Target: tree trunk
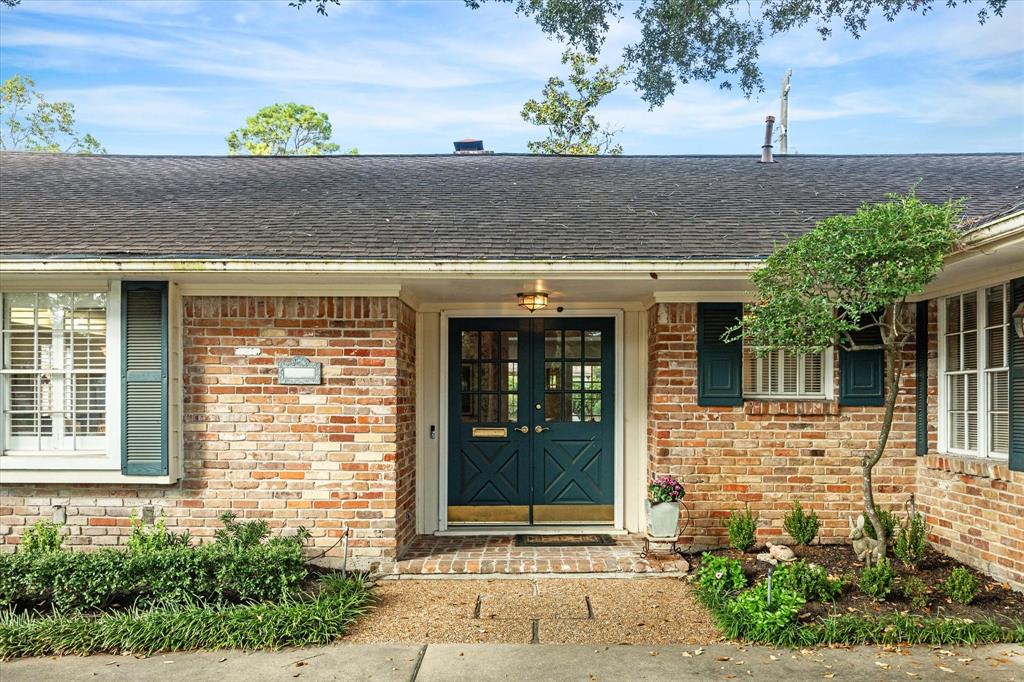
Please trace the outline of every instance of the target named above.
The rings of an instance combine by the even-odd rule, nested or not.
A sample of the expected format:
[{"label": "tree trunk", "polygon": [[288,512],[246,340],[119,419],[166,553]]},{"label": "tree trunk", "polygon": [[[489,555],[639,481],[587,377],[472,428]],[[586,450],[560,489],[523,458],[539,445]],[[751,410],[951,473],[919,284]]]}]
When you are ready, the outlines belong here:
[{"label": "tree trunk", "polygon": [[862,479],[864,510],[865,517],[869,520],[875,531],[876,537],[883,543],[882,550],[884,555],[886,551],[886,537],[884,527],[875,509],[873,494],[873,469],[883,455],[892,427],[897,399],[899,394],[902,365],[902,358],[898,357],[903,344],[893,344],[886,341],[885,360],[886,393],[884,418],[874,450],[862,460]]}]

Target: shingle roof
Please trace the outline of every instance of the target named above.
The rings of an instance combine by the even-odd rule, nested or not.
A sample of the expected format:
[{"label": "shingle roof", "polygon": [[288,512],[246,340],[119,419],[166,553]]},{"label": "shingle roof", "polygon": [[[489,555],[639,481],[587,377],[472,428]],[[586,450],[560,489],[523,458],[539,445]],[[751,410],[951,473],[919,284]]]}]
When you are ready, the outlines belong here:
[{"label": "shingle roof", "polygon": [[678,259],[755,258],[769,254],[774,244],[808,230],[816,220],[918,185],[918,195],[931,202],[967,196],[967,218],[996,215],[1024,202],[1024,156],[1017,154],[876,156],[789,156],[764,166],[751,156],[553,157],[528,155],[303,157],[273,158],[84,156],[7,153],[0,156],[0,254],[6,257],[117,258],[169,257],[436,260],[497,259]]}]

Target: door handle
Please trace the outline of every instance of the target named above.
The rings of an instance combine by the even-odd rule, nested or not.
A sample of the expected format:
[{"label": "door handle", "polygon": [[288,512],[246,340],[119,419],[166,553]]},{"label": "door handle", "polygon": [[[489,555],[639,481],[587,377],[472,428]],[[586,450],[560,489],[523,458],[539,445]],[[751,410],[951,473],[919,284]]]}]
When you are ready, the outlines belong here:
[{"label": "door handle", "polygon": [[537,425],[535,428],[535,432],[539,434],[540,433],[545,432],[550,430],[550,428]]},{"label": "door handle", "polygon": [[529,431],[529,427],[525,425],[524,425],[514,429],[512,429],[519,432],[523,434],[527,434]]}]

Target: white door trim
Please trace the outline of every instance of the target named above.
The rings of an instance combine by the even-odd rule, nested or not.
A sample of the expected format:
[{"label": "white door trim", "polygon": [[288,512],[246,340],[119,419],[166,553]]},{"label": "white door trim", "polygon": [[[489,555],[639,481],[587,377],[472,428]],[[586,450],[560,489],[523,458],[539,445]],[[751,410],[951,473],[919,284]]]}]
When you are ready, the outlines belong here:
[{"label": "white door trim", "polygon": [[614,530],[624,529],[625,468],[624,341],[624,310],[619,308],[605,309],[584,309],[572,314],[566,312],[560,313],[554,310],[531,313],[524,311],[502,311],[489,314],[483,311],[463,312],[441,311],[438,348],[440,353],[439,380],[440,391],[438,397],[440,407],[438,428],[439,436],[438,497],[438,532],[448,532],[447,509],[448,453],[448,396],[449,320],[456,318],[480,318],[557,317],[561,318],[582,317],[613,317],[615,326],[614,341],[615,345],[614,446]]}]

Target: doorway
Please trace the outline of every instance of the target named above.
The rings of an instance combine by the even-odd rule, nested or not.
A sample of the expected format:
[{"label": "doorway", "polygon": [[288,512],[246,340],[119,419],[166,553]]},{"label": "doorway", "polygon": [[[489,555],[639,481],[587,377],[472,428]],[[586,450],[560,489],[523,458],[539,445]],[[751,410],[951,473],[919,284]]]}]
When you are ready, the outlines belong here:
[{"label": "doorway", "polygon": [[606,317],[576,318],[522,318],[463,318],[450,320],[449,329],[447,516],[449,525],[614,524],[615,319]]}]

